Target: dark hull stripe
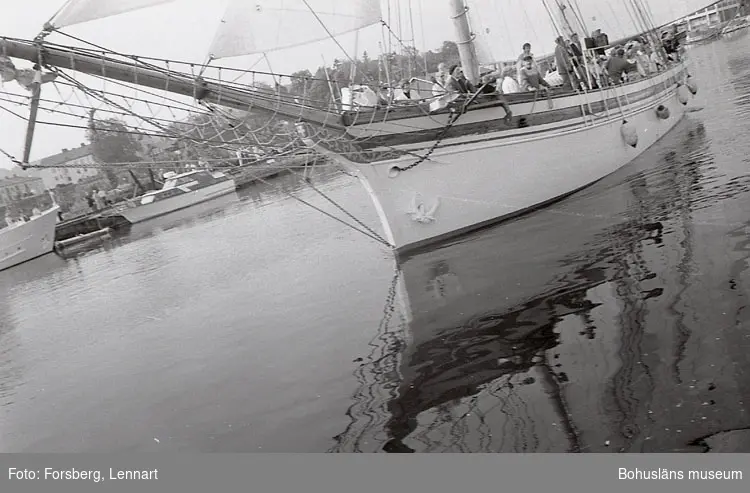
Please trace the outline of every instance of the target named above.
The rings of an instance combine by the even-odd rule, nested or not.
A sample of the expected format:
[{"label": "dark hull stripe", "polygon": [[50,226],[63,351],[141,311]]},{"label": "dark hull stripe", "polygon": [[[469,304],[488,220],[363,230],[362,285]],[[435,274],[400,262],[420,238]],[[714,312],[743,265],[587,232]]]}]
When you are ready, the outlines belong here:
[{"label": "dark hull stripe", "polygon": [[[501,132],[501,135],[493,135],[485,139],[473,140],[472,143],[514,138],[524,138],[530,135],[566,130],[583,125],[581,119],[584,112],[603,121],[620,118],[620,106],[629,111],[638,103],[646,100],[651,97],[670,94],[686,70],[682,68],[669,77],[658,82],[654,81],[650,86],[636,92],[618,97],[612,97],[582,105],[572,104],[563,108],[538,113],[514,116],[510,126],[506,124],[503,119],[494,118],[483,121],[456,125],[450,129],[445,138],[455,138]],[[325,154],[338,155],[355,163],[368,164],[410,156],[419,159],[423,159],[418,149],[410,150],[398,147],[413,144],[422,144],[426,147],[434,144],[444,127],[407,133],[394,133],[382,136],[357,139],[338,130],[329,128],[315,128],[308,124],[297,130],[305,134],[306,143]],[[486,110],[490,105],[486,103],[471,108],[470,112]],[[441,143],[440,148],[462,145],[469,143],[468,142]],[[571,120],[566,124],[560,124],[550,128],[537,128],[546,124],[554,124]],[[501,131],[529,127],[529,131],[517,132],[502,132]],[[495,110],[490,113],[493,118],[497,114],[504,116],[504,112]],[[599,92],[590,94],[590,98],[598,96]],[[573,96],[584,101],[585,96]],[[601,118],[609,108],[609,115]],[[499,102],[491,107],[500,107]],[[421,112],[419,118],[425,116]]]},{"label": "dark hull stripe", "polygon": [[[397,149],[377,150],[364,150],[333,133],[327,132],[326,138],[317,139],[316,144],[331,152],[338,154],[355,163],[362,164],[369,164],[387,160],[400,158],[408,154],[406,151]],[[530,136],[552,132],[556,133],[567,130],[581,127],[581,121],[575,121],[568,124],[560,125],[553,128],[530,130],[521,134],[500,133],[481,139],[449,143],[443,143],[438,147],[442,149],[457,146],[509,139],[522,139]],[[617,112],[611,118],[602,118],[601,123],[620,118]],[[647,111],[647,108],[642,108],[637,111]],[[419,157],[418,153],[413,156]]]},{"label": "dark hull stripe", "polygon": [[[391,121],[421,117],[426,113],[423,109],[412,106],[379,108],[374,110],[346,111],[342,116],[342,122],[347,126],[366,126],[372,122]],[[503,95],[505,99],[510,105],[534,102],[534,93],[527,92]],[[570,90],[562,90],[554,87],[551,91],[551,100],[555,100],[571,96],[576,94]],[[476,108],[500,107],[500,103],[489,101],[488,102],[476,104]],[[646,78],[616,86],[627,91],[627,87],[644,82]],[[430,114],[432,115],[449,113],[449,110],[444,109]],[[664,72],[651,77],[655,79],[662,75]],[[678,76],[685,70],[684,66],[676,76]],[[600,90],[594,90],[591,94],[598,94]],[[672,79],[673,83],[675,75]]]},{"label": "dark hull stripe", "polygon": [[[552,132],[557,133],[577,127],[581,126],[580,122],[574,122],[552,128],[533,130],[519,134],[504,134],[473,140],[469,142],[464,141],[458,142],[441,144],[437,147],[440,149],[448,148],[461,145],[465,145],[469,143],[474,144],[508,139],[513,138],[528,138],[526,137]],[[614,119],[619,120],[620,116],[616,112]],[[606,117],[599,121],[602,123],[607,120],[609,120]]]},{"label": "dark hull stripe", "polygon": [[[458,123],[448,130],[443,138],[452,138],[470,135],[479,135],[491,132],[551,124],[582,117],[584,113],[588,115],[603,113],[609,108],[610,113],[620,113],[620,106],[627,107],[669,90],[678,81],[674,76],[663,82],[634,93],[619,97],[615,96],[587,104],[573,106],[552,110],[523,115],[514,115],[510,124],[507,124],[503,118],[496,118],[489,120],[464,124]],[[436,140],[444,128],[440,128],[368,137],[355,141],[361,148],[366,150],[384,146],[389,147],[423,143]],[[478,111],[492,107],[500,107],[499,102],[491,105],[484,104],[480,107],[473,108],[468,111]],[[590,93],[589,97],[601,94],[597,91],[596,93]]]}]

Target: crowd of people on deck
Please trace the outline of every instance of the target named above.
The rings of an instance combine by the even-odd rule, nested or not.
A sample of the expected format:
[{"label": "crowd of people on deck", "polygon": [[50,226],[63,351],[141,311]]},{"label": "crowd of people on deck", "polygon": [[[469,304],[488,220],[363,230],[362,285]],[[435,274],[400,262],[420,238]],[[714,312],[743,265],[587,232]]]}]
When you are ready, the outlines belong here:
[{"label": "crowd of people on deck", "polygon": [[[607,34],[598,29],[582,44],[578,34],[573,34],[567,39],[561,36],[556,39],[554,55],[544,69],[534,55],[530,43],[524,44],[515,64],[503,66],[499,71],[488,71],[481,74],[481,84],[493,85],[496,91],[506,94],[542,90],[558,87],[570,90],[586,90],[633,81],[661,71],[671,62],[679,59],[679,44],[676,38],[676,28],[671,28],[659,42],[644,36],[635,37],[624,44],[611,46]],[[438,71],[434,79],[433,93],[443,90],[449,92],[470,92],[462,77],[459,66],[445,72]]]},{"label": "crowd of people on deck", "polygon": [[546,60],[538,60],[533,53],[531,43],[525,43],[516,61],[482,71],[477,83],[473,84],[466,77],[460,64],[449,66],[440,62],[437,72],[430,77],[432,87],[426,91],[423,83],[421,88],[414,88],[414,80],[402,80],[399,84],[381,86],[379,92],[372,94],[376,106],[387,106],[417,101],[428,102],[454,95],[467,94],[510,94],[537,91],[548,91],[553,88],[565,90],[590,90],[629,82],[660,72],[680,57],[680,47],[674,26],[657,39],[650,35],[633,37],[625,43],[612,46],[607,34],[598,29],[582,43],[578,34],[572,34],[567,38],[560,36],[555,40],[555,53]]}]

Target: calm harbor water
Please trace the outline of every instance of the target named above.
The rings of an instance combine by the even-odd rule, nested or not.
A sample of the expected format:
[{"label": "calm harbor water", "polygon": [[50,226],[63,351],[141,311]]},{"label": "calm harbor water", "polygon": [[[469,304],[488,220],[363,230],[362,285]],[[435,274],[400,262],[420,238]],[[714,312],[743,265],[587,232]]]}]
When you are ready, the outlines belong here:
[{"label": "calm harbor water", "polygon": [[[634,162],[608,178],[554,206],[405,260],[399,267],[384,247],[284,195],[287,191],[333,213],[337,212],[292,175],[189,212],[138,225],[108,247],[68,260],[51,255],[0,274],[0,451],[22,452],[148,451],[153,450],[300,452],[563,452],[748,450],[750,363],[750,240],[750,35],[691,49],[700,88],[695,104],[705,109],[689,114],[672,133]],[[371,226],[378,225],[370,202],[353,178],[332,172],[318,176],[319,187]]]}]

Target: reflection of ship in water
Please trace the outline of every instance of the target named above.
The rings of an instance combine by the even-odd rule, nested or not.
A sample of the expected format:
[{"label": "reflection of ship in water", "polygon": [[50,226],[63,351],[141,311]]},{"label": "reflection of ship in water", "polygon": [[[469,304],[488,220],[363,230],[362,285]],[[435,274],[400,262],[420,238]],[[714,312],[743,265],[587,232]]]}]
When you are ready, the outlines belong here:
[{"label": "reflection of ship in water", "polygon": [[[684,122],[682,141],[662,145],[659,165],[628,177],[627,184],[581,195],[557,207],[405,260],[389,297],[392,302],[400,292],[407,306],[405,323],[383,323],[372,344],[373,352],[356,371],[361,386],[348,413],[352,424],[336,438],[332,451],[447,452],[688,451],[691,439],[749,423],[734,371],[750,369],[746,340],[722,314],[731,309],[696,302],[696,296],[710,297],[708,291],[731,277],[736,285],[745,273],[738,261],[729,269],[714,264],[715,273],[696,271],[711,263],[710,245],[718,241],[710,228],[696,232],[691,214],[692,199],[702,197],[701,178],[712,162],[702,124]],[[745,304],[744,288],[736,288],[736,298],[733,302],[737,310]]]}]

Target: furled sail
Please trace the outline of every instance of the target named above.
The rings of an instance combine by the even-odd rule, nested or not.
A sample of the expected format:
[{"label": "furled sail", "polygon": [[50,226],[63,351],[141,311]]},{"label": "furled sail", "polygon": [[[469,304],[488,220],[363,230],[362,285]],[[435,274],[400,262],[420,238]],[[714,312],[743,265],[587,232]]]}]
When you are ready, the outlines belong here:
[{"label": "furled sail", "polygon": [[[537,56],[552,53],[555,47],[554,40],[558,35],[568,35],[570,31],[577,32],[582,39],[598,28],[608,34],[610,40],[631,36],[643,30],[644,24],[641,19],[645,16],[656,27],[667,25],[716,2],[716,0],[573,0],[467,0],[469,24],[475,37],[474,44],[479,63],[486,64],[515,60],[522,51],[522,45],[527,42],[532,45],[532,52]],[[636,5],[641,6],[640,12],[636,9]],[[565,7],[563,16],[561,6]]]},{"label": "furled sail", "polygon": [[172,2],[176,0],[69,0],[58,12],[50,22],[54,27],[59,28],[103,18],[166,3]]},{"label": "furled sail", "polygon": [[380,0],[258,0],[251,2],[245,0],[232,0],[228,6],[210,49],[210,55],[214,58],[222,58],[262,53],[298,46],[351,32],[381,22]]}]

